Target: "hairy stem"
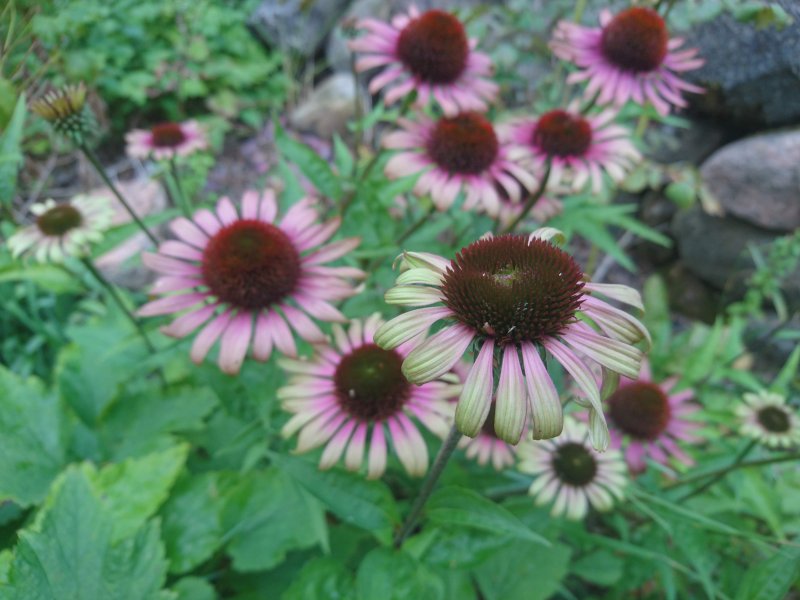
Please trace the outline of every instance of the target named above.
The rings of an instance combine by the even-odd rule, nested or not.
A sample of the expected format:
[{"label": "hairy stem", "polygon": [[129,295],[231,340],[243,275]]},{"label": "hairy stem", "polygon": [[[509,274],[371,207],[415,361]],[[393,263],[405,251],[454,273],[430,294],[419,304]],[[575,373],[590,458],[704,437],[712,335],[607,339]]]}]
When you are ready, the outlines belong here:
[{"label": "hairy stem", "polygon": [[528,198],[522,210],[517,217],[510,222],[509,225],[502,229],[499,234],[511,233],[528,214],[533,207],[543,194],[546,188],[551,172],[551,166],[548,160],[546,167],[545,173],[536,192]]},{"label": "hairy stem", "polygon": [[191,207],[188,198],[185,194],[178,172],[177,164],[175,158],[176,157],[171,157],[169,161],[171,176],[174,182],[176,194],[178,198],[178,202],[182,211],[187,218],[191,218]]}]

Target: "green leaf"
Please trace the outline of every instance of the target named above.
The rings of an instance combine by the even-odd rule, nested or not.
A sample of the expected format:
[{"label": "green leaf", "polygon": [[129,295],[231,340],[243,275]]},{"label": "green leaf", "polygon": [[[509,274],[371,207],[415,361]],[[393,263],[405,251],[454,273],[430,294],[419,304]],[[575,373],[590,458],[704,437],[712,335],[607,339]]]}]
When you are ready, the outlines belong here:
[{"label": "green leaf", "polygon": [[321,194],[333,200],[337,200],[341,197],[342,191],[341,182],[326,162],[310,147],[289,137],[281,126],[276,125],[276,143],[284,158],[296,165],[300,170],[314,185]]},{"label": "green leaf", "polygon": [[407,540],[403,546],[405,550],[422,561],[429,565],[447,568],[466,568],[478,565],[502,547],[511,542],[510,538],[463,527],[442,527],[431,525],[426,527],[423,531]]},{"label": "green leaf", "polygon": [[0,591],[2,600],[83,600],[92,599],[115,600],[151,600],[155,598],[166,577],[166,563],[157,523],[148,523],[135,535],[116,544],[112,543],[113,518],[93,491],[90,483],[81,469],[70,469],[55,485],[43,509],[31,527],[22,531],[9,574],[9,584]]},{"label": "green leaf", "polygon": [[567,572],[571,551],[566,545],[556,543],[549,548],[523,541],[514,541],[493,555],[474,571],[480,589],[486,600],[546,600],[556,591]]},{"label": "green leaf", "polygon": [[298,574],[294,577],[291,586],[281,595],[281,600],[329,600],[338,599],[345,600],[353,597],[355,593],[353,576],[345,566],[340,562],[331,558],[316,558],[306,564]]},{"label": "green leaf", "polygon": [[592,552],[573,562],[570,572],[590,583],[603,586],[612,586],[622,577],[623,573],[624,561],[610,552],[600,549]]},{"label": "green leaf", "polygon": [[440,578],[406,553],[400,550],[391,550],[387,548],[376,548],[366,555],[358,570],[356,580],[356,599],[363,600],[444,600],[444,585]]},{"label": "green leaf", "polygon": [[335,134],[333,139],[334,145],[334,161],[337,169],[342,177],[346,177],[352,174],[355,164],[353,157],[348,148],[339,135]]},{"label": "green leaf", "polygon": [[346,522],[368,530],[385,543],[390,543],[394,525],[399,523],[399,516],[392,493],[386,485],[377,481],[368,481],[356,474],[336,470],[319,471],[315,465],[308,461],[300,458],[276,454],[271,456],[275,464],[282,469],[314,495],[339,518]]},{"label": "green leaf", "polygon": [[505,508],[485,498],[472,490],[453,486],[449,486],[441,489],[434,493],[429,500],[426,512],[428,518],[431,522],[442,525],[473,528],[549,546],[550,542],[530,529],[516,517]]},{"label": "green leaf", "polygon": [[189,571],[211,557],[222,544],[222,526],[220,520],[220,513],[222,505],[218,483],[217,473],[207,473],[200,475],[184,478],[177,483],[170,497],[161,509],[163,535],[171,573],[183,573]]},{"label": "green leaf", "polygon": [[800,547],[794,546],[784,546],[771,557],[748,570],[739,586],[735,600],[782,600],[786,598],[792,585],[797,583],[800,573]]},{"label": "green leaf", "polygon": [[10,121],[0,137],[0,203],[10,206],[14,199],[16,188],[18,171],[23,158],[20,147],[22,139],[23,127],[27,111],[25,93],[20,93]]},{"label": "green leaf", "polygon": [[307,494],[294,480],[284,473],[274,468],[263,472],[253,473],[232,482],[231,487],[226,490],[222,519],[228,553],[233,560],[233,567],[240,571],[257,571],[271,568],[283,561],[288,551],[318,544],[327,546],[327,529],[324,523],[324,514],[318,502]]},{"label": "green leaf", "polygon": [[66,293],[81,293],[86,290],[78,278],[63,268],[49,264],[11,264],[0,270],[0,283],[22,281],[29,281],[39,286],[43,289],[57,294]]},{"label": "green leaf", "polygon": [[177,594],[176,600],[217,600],[217,595],[213,586],[203,579],[196,577],[184,577],[177,582],[172,588]]},{"label": "green leaf", "polygon": [[87,467],[86,471],[96,493],[103,499],[106,509],[113,519],[113,529],[112,542],[128,537],[141,527],[157,510],[166,499],[186,460],[189,448],[186,443],[169,449],[140,458],[127,460],[121,463],[108,465],[99,471]]},{"label": "green leaf", "polygon": [[46,495],[50,485],[66,462],[65,418],[60,404],[54,393],[45,390],[43,385],[36,379],[23,380],[0,365],[0,439],[3,447],[0,453],[0,499],[14,501],[25,507],[40,502]]}]

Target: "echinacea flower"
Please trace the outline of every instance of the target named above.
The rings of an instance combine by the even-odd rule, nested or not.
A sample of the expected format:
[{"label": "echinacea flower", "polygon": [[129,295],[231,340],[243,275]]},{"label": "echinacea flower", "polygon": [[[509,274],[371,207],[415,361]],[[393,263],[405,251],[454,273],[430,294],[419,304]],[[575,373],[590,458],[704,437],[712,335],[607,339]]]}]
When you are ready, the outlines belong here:
[{"label": "echinacea flower", "polygon": [[192,120],[181,123],[168,122],[155,125],[148,130],[132,130],[126,134],[127,153],[130,157],[143,159],[151,157],[157,160],[166,159],[171,159],[177,156],[184,156],[206,148],[208,144],[204,130],[196,121]]},{"label": "echinacea flower", "polygon": [[565,421],[563,434],[555,439],[540,441],[526,441],[518,447],[519,470],[537,476],[529,489],[529,494],[534,497],[537,505],[544,505],[554,500],[551,512],[554,516],[565,515],[568,519],[577,520],[584,518],[590,505],[598,511],[606,511],[612,508],[615,497],[622,500],[626,479],[624,474],[626,467],[619,450],[609,450],[603,453],[596,452],[589,443],[589,432],[583,423],[569,419]]},{"label": "echinacea flower", "polygon": [[111,224],[113,211],[108,200],[104,197],[92,197],[79,195],[66,202],[57,203],[52,199],[32,205],[31,212],[37,217],[33,224],[20,230],[10,237],[7,243],[12,255],[16,257],[29,253],[39,262],[60,262],[67,256],[79,257],[87,252],[90,244],[101,240],[104,232]]},{"label": "echinacea flower", "polygon": [[379,478],[386,469],[388,438],[404,469],[412,476],[423,476],[428,466],[427,447],[415,421],[420,422],[442,438],[449,430],[447,419],[452,414],[447,399],[453,385],[442,381],[433,381],[420,386],[411,385],[401,373],[401,364],[408,350],[405,344],[393,350],[385,350],[374,344],[373,335],[383,321],[378,314],[364,320],[352,320],[348,331],[337,325],[333,326],[335,346],[318,346],[312,360],[285,359],[280,363],[292,376],[287,385],[277,392],[284,409],[294,414],[281,431],[286,438],[299,431],[297,452],[305,452],[325,444],[319,468],[330,469],[344,456],[345,468],[358,472],[367,454],[367,477]]},{"label": "echinacea flower", "polygon": [[588,82],[585,95],[591,97],[598,93],[597,101],[601,104],[613,103],[620,106],[630,99],[643,106],[649,100],[660,114],[667,115],[672,106],[685,107],[687,103],[682,96],[683,91],[702,93],[703,89],[681,79],[675,74],[700,68],[705,62],[696,57],[697,49],[679,50],[684,40],[670,37],[664,20],[655,10],[643,7],[634,7],[622,11],[614,16],[606,9],[600,13],[601,28],[591,28],[561,20],[555,29],[551,48],[558,58],[574,63],[580,70],[567,76],[567,83]]},{"label": "echinacea flower", "polygon": [[182,338],[202,327],[191,348],[190,357],[196,363],[201,363],[216,341],[220,339],[219,366],[226,373],[237,374],[250,346],[254,359],[264,361],[270,357],[273,346],[285,355],[297,355],[292,329],[305,341],[316,343],[325,341],[325,335],[308,315],[323,321],[342,322],[347,320],[331,303],[352,296],[356,291],[348,280],[364,276],[360,270],[349,267],[331,267],[326,264],[345,255],[359,244],[357,237],[322,245],[335,234],[340,224],[339,218],[317,224],[318,214],[310,198],[303,199],[291,207],[280,221],[276,220],[278,209],[274,192],[266,189],[261,195],[254,191],[245,192],[238,210],[226,196],[219,201],[214,212],[204,209],[197,211],[191,220],[183,217],[173,220],[169,226],[178,239],[163,242],[156,253],[143,254],[143,264],[163,275],[155,282],[152,293],[165,295],[143,306],[138,313],[144,316],[166,315],[189,310],[161,330],[167,335]]},{"label": "echinacea flower", "polygon": [[[452,261],[430,253],[405,252],[400,263],[404,271],[385,296],[387,303],[422,307],[394,318],[379,329],[375,341],[384,348],[393,348],[410,340],[415,346],[403,363],[403,372],[414,384],[433,380],[448,372],[471,346],[476,357],[465,380],[456,411],[456,424],[462,433],[473,438],[482,429],[496,395],[494,428],[500,438],[516,445],[529,418],[534,439],[558,436],[563,426],[562,405],[545,363],[549,354],[574,378],[589,400],[591,429],[594,443],[601,449],[607,447],[609,439],[599,390],[589,365],[596,362],[609,370],[635,378],[638,374],[642,353],[632,345],[650,334],[638,320],[594,295],[598,294],[642,309],[639,293],[625,286],[589,283],[571,256],[547,240],[561,236],[555,229],[542,228],[529,235],[485,237],[462,249]],[[444,321],[444,327],[428,338],[425,334],[436,321]],[[499,366],[499,382],[495,393],[494,368]],[[589,320],[600,329],[594,330],[584,320]]]},{"label": "echinacea flower", "polygon": [[700,425],[687,419],[700,408],[690,403],[695,394],[689,389],[677,392],[672,391],[678,380],[672,377],[661,383],[653,382],[648,362],[644,360],[639,378],[633,380],[621,377],[618,389],[607,398],[612,446],[618,448],[625,443],[625,459],[632,472],[642,472],[646,466],[645,460],[648,456],[660,464],[668,465],[670,456],[687,465],[692,465],[693,461],[679,446],[680,442],[695,442],[699,440],[693,433]]},{"label": "echinacea flower", "polygon": [[384,101],[389,106],[416,90],[418,106],[426,106],[432,97],[441,107],[445,114],[451,116],[463,111],[485,111],[498,94],[498,85],[491,80],[492,66],[488,56],[475,50],[477,40],[469,39],[462,23],[452,14],[439,10],[430,10],[421,14],[416,7],[411,7],[408,13],[395,16],[389,24],[373,19],[363,19],[357,22],[357,28],[366,30],[367,34],[351,41],[349,45],[351,50],[365,54],[356,60],[355,67],[358,73],[382,66],[382,72],[370,81],[369,91],[374,94],[385,88]]},{"label": "echinacea flower", "polygon": [[62,88],[50,91],[31,103],[30,107],[31,111],[50,122],[55,130],[77,144],[81,144],[90,130],[92,123],[92,117],[84,110],[87,94],[86,86],[82,82],[74,85],[67,85]]},{"label": "echinacea flower", "polygon": [[565,110],[559,109],[550,111],[536,118],[521,118],[507,125],[509,142],[514,145],[513,158],[520,160],[533,173],[542,173],[549,164],[550,170],[547,188],[556,190],[563,186],[579,192],[590,180],[593,193],[599,193],[602,187],[602,174],[606,173],[619,184],[642,157],[631,141],[631,134],[628,129],[613,122],[617,112],[608,108],[596,114],[581,115],[574,105]]},{"label": "echinacea flower", "polygon": [[450,117],[442,117],[435,121],[420,114],[415,121],[398,119],[402,130],[388,134],[383,142],[385,147],[401,151],[389,160],[385,169],[386,175],[393,179],[421,173],[414,188],[416,195],[430,195],[437,208],[443,212],[451,206],[460,192],[464,193],[463,209],[467,210],[476,209],[495,217],[500,209],[500,197],[498,189],[512,202],[519,202],[537,186],[533,175],[508,158],[509,145],[498,136],[491,122],[484,116],[475,112],[466,112]]},{"label": "echinacea flower", "polygon": [[796,410],[787,404],[785,396],[773,392],[763,391],[759,393],[744,393],[743,402],[735,410],[741,421],[740,432],[744,435],[770,448],[787,448],[800,445],[800,419]]}]

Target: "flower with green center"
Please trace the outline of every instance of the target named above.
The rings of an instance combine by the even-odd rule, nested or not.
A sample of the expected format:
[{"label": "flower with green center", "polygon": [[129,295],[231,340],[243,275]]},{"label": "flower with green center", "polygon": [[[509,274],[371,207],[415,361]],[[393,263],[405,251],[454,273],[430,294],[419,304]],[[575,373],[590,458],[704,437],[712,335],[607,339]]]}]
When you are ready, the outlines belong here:
[{"label": "flower with green center", "polygon": [[40,98],[32,102],[30,106],[31,111],[43,118],[52,124],[55,130],[77,144],[82,144],[89,133],[93,124],[93,120],[89,112],[85,110],[87,91],[83,82],[76,85],[68,85],[62,88],[50,91]]},{"label": "flower with green center", "polygon": [[364,320],[353,320],[347,331],[337,325],[333,326],[335,346],[318,345],[312,360],[285,359],[280,363],[292,376],[287,385],[277,392],[284,409],[294,414],[281,431],[285,437],[290,437],[299,431],[297,451],[303,453],[325,444],[319,468],[330,469],[344,456],[345,468],[358,472],[367,455],[367,477],[379,478],[385,472],[387,461],[387,440],[391,440],[393,449],[404,468],[411,476],[423,476],[428,466],[427,448],[415,420],[442,438],[447,435],[452,412],[446,397],[452,394],[452,384],[444,381],[433,381],[420,386],[412,385],[401,372],[401,364],[408,351],[408,344],[387,351],[374,344],[373,335],[383,321],[378,314]]},{"label": "flower with green center", "polygon": [[518,447],[519,470],[525,473],[534,474],[536,478],[529,489],[529,494],[535,498],[538,506],[553,502],[552,511],[553,516],[565,515],[568,519],[577,520],[584,518],[590,505],[599,511],[606,511],[612,508],[615,499],[622,499],[626,480],[624,473],[626,467],[619,450],[610,450],[602,454],[595,451],[589,443],[589,432],[584,424],[567,418],[562,436],[551,440],[523,443]]},{"label": "flower with green center", "polygon": [[[452,261],[429,253],[405,252],[400,263],[404,272],[397,278],[397,285],[385,294],[387,303],[421,307],[391,320],[378,330],[375,343],[389,350],[409,341],[415,346],[402,365],[408,380],[418,384],[435,379],[450,371],[470,347],[476,356],[463,385],[456,412],[456,425],[462,433],[473,438],[481,431],[496,396],[494,428],[499,438],[511,444],[518,443],[529,418],[533,439],[551,438],[560,434],[563,422],[561,401],[545,364],[551,357],[562,365],[584,392],[590,405],[590,423],[594,443],[604,450],[610,442],[601,404],[600,389],[591,370],[592,362],[634,379],[638,374],[642,353],[632,344],[650,337],[645,327],[635,318],[595,296],[598,294],[642,309],[640,295],[627,286],[594,284],[584,281],[584,275],[570,255],[549,241],[562,237],[559,231],[543,228],[530,235],[487,236],[462,249]],[[444,320],[444,327],[431,336],[426,335],[432,324]],[[499,377],[496,389],[494,374],[498,369]]]},{"label": "flower with green center", "polygon": [[736,408],[736,412],[740,419],[740,433],[770,448],[788,448],[800,445],[800,418],[796,409],[787,404],[785,396],[773,392],[763,391],[758,393],[745,393],[743,397],[743,403]]},{"label": "flower with green center", "polygon": [[91,243],[95,243],[101,240],[104,232],[110,226],[113,214],[109,201],[103,197],[91,197],[79,195],[67,202],[57,203],[52,199],[32,205],[31,211],[36,218],[33,224],[18,231],[8,239],[8,246],[13,256],[30,255],[40,262],[60,262],[67,256],[79,257],[86,254]]}]

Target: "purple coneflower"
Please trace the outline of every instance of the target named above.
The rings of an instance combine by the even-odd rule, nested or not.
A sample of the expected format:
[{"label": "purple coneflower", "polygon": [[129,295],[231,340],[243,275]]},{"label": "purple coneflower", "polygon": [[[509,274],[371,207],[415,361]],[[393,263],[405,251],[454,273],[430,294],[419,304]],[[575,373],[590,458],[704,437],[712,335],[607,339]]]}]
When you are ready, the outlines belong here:
[{"label": "purple coneflower", "polygon": [[534,173],[541,173],[550,163],[549,189],[556,189],[565,186],[579,192],[591,179],[591,188],[594,193],[599,193],[602,187],[603,171],[619,184],[642,157],[630,140],[630,130],[613,122],[617,111],[608,109],[594,115],[581,115],[573,106],[567,110],[557,109],[546,113],[537,118],[519,119],[507,126],[509,142],[515,145],[511,155],[522,162]]},{"label": "purple coneflower", "polygon": [[368,478],[378,478],[385,472],[387,456],[387,438],[391,438],[393,448],[404,468],[412,476],[423,476],[428,466],[427,446],[412,417],[440,436],[445,436],[449,430],[448,419],[452,413],[447,398],[451,393],[452,384],[435,380],[420,386],[411,385],[402,374],[401,365],[408,351],[408,343],[393,350],[382,349],[373,342],[373,335],[383,321],[378,314],[364,320],[353,320],[347,332],[340,326],[334,325],[335,346],[318,346],[312,361],[284,359],[281,364],[292,376],[287,386],[277,391],[285,409],[294,414],[281,431],[287,438],[299,431],[297,452],[305,452],[325,444],[319,467],[326,470],[336,464],[343,455],[346,468],[352,471],[360,470],[366,452]]},{"label": "purple coneflower", "polygon": [[[555,437],[562,431],[563,415],[560,399],[544,362],[550,355],[572,375],[589,400],[593,442],[604,450],[609,440],[599,392],[589,364],[595,363],[635,379],[643,354],[631,344],[650,336],[638,320],[593,295],[597,294],[642,308],[639,293],[625,286],[589,283],[571,256],[547,240],[561,233],[547,227],[528,235],[507,235],[483,238],[462,249],[453,260],[427,253],[405,252],[401,262],[404,272],[397,278],[397,285],[386,293],[387,303],[421,307],[393,319],[379,329],[375,342],[389,349],[411,340],[415,347],[403,363],[403,371],[414,384],[427,382],[449,372],[471,346],[476,356],[464,383],[456,411],[456,424],[462,433],[474,438],[484,425],[496,394],[495,430],[501,439],[516,445],[530,416],[532,436],[536,439]],[[442,320],[446,326],[428,338],[425,334],[435,322]],[[499,367],[499,382],[495,393],[494,369]],[[590,327],[584,319],[592,321],[600,330]]]},{"label": "purple coneflower", "polygon": [[667,115],[672,106],[684,107],[688,104],[682,97],[682,91],[701,93],[703,89],[681,79],[675,74],[699,68],[705,61],[696,57],[697,49],[678,50],[684,40],[680,38],[670,38],[663,18],[653,9],[642,7],[632,7],[612,16],[608,10],[602,11],[600,17],[601,28],[590,28],[562,20],[555,29],[551,47],[558,57],[576,64],[580,70],[568,76],[568,83],[587,81],[586,96],[593,97],[596,93],[599,104],[613,103],[619,105],[631,100],[641,105],[650,100],[660,114]]},{"label": "purple coneflower", "polygon": [[554,501],[551,512],[555,516],[563,515],[572,520],[580,520],[586,515],[590,503],[597,511],[606,511],[612,508],[615,497],[622,500],[626,479],[624,474],[626,467],[619,450],[610,450],[603,453],[596,452],[589,443],[589,432],[584,423],[566,419],[563,434],[555,439],[523,443],[518,447],[519,471],[537,475],[528,492],[536,499],[536,504],[541,505]]},{"label": "purple coneflower", "polygon": [[741,421],[740,432],[744,435],[770,448],[788,448],[800,445],[800,418],[795,410],[787,404],[785,396],[773,392],[763,391],[759,393],[746,393],[743,397],[743,403],[737,407],[736,412]]},{"label": "purple coneflower", "polygon": [[384,172],[392,179],[421,173],[413,191],[418,195],[430,195],[437,208],[443,211],[451,206],[461,191],[465,194],[463,209],[483,211],[494,217],[500,212],[500,197],[498,190],[512,202],[520,202],[525,194],[535,189],[536,181],[532,174],[508,158],[509,144],[498,136],[491,122],[484,116],[475,112],[465,112],[452,117],[443,117],[435,121],[419,114],[416,121],[398,119],[403,130],[386,135],[384,147],[401,151],[390,159]]},{"label": "purple coneflower", "polygon": [[432,98],[439,104],[447,116],[470,110],[485,111],[498,94],[498,85],[491,81],[492,67],[489,57],[475,50],[478,41],[469,39],[461,22],[450,13],[439,10],[431,10],[421,14],[415,7],[411,7],[408,14],[396,15],[389,24],[373,19],[361,19],[356,27],[366,30],[367,34],[350,42],[350,49],[365,54],[356,60],[355,69],[360,72],[382,66],[382,72],[371,80],[369,91],[374,94],[385,88],[384,102],[391,105],[412,92],[417,91],[417,105],[426,106]]},{"label": "purple coneflower", "polygon": [[130,157],[143,159],[151,157],[157,160],[166,159],[171,159],[177,156],[184,156],[206,148],[208,144],[205,133],[202,128],[196,121],[191,120],[181,123],[168,122],[155,125],[148,130],[132,130],[126,135],[127,147],[127,153]]},{"label": "purple coneflower", "polygon": [[653,382],[648,361],[644,360],[639,377],[635,380],[621,378],[618,389],[607,399],[608,408],[607,412],[611,425],[610,431],[613,447],[618,448],[626,441],[625,458],[632,472],[642,472],[646,466],[645,459],[649,457],[661,464],[668,466],[670,455],[686,465],[692,465],[693,461],[679,446],[679,442],[693,443],[700,440],[692,433],[701,425],[686,419],[700,408],[688,402],[695,396],[691,389],[676,392],[672,391],[677,382],[677,378],[671,378],[659,384]]},{"label": "purple coneflower", "polygon": [[356,292],[348,279],[364,276],[360,270],[349,267],[329,267],[324,264],[346,255],[358,245],[359,239],[351,238],[320,246],[335,234],[340,224],[339,218],[320,224],[311,199],[303,199],[290,208],[278,225],[276,218],[278,209],[273,190],[266,190],[262,195],[252,190],[245,193],[238,211],[226,196],[219,201],[214,212],[204,209],[197,211],[191,220],[183,217],[173,220],[170,227],[178,239],[162,243],[157,253],[144,253],[142,262],[163,275],[154,284],[153,293],[168,295],[143,306],[138,313],[145,316],[164,315],[189,310],[162,330],[166,335],[181,338],[204,326],[193,342],[191,357],[194,362],[201,363],[215,342],[220,339],[219,366],[226,373],[237,374],[250,346],[255,360],[268,360],[274,345],[283,354],[296,356],[296,347],[290,327],[303,339],[314,343],[326,341],[324,334],[308,315],[323,321],[347,321],[330,302],[347,298]]},{"label": "purple coneflower", "polygon": [[66,202],[57,203],[52,199],[33,205],[30,210],[37,217],[33,224],[18,231],[8,239],[7,244],[12,256],[16,257],[29,253],[39,262],[60,262],[67,256],[80,256],[86,253],[90,244],[101,240],[104,231],[111,225],[113,211],[108,200],[103,197],[91,197],[79,195]]}]

